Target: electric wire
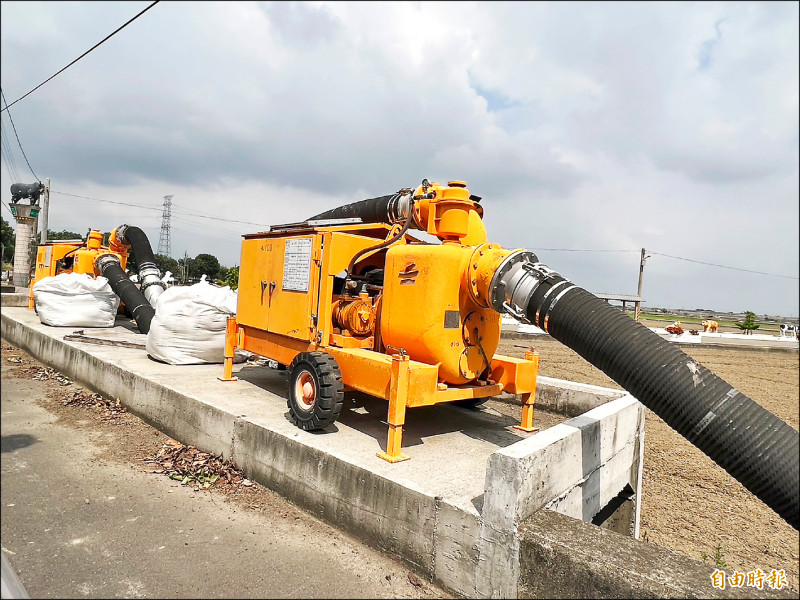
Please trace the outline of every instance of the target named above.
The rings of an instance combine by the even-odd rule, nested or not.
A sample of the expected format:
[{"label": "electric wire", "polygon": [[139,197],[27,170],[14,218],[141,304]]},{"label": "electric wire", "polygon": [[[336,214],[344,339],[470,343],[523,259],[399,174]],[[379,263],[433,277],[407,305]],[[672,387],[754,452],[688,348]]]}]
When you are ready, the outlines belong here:
[{"label": "electric wire", "polygon": [[94,201],[114,204],[128,206],[150,210],[162,211],[162,207],[153,207],[130,203],[88,197],[64,192],[51,189],[51,194],[57,194],[82,199]]},{"label": "electric wire", "polygon": [[[761,275],[778,277],[799,280],[800,278],[795,276],[786,275],[728,266],[715,263],[686,258],[657,252],[648,249],[647,252],[652,255],[656,255],[679,260],[700,264]],[[640,250],[607,250],[552,248],[527,248],[530,250],[555,251],[580,252],[615,252],[640,253]]]},{"label": "electric wire", "polygon": [[785,275],[781,274],[771,273],[723,265],[681,257],[670,255],[648,250],[649,254],[666,257],[679,260],[728,269],[745,272],[763,275],[799,280],[800,278],[796,276]]},{"label": "electric wire", "polygon": [[23,148],[21,143],[15,126],[6,102],[4,94],[1,87],[0,90],[0,96],[2,96],[2,101],[6,106],[4,110],[6,111],[13,130],[21,151],[29,168],[37,181],[41,183],[41,181],[35,173],[32,168]]},{"label": "electric wire", "polygon": [[[51,188],[51,194],[53,193],[88,200],[135,207],[150,210],[163,211],[163,206],[155,207],[117,201],[89,197],[53,190]],[[269,225],[253,222],[232,219],[216,216],[207,216],[195,213],[178,211],[174,210],[175,204],[173,203],[172,215],[176,214],[206,219],[251,225],[262,227],[269,227]]]},{"label": "electric wire", "polygon": [[158,3],[161,0],[157,0],[103,39],[57,72],[41,83],[10,104],[8,104],[0,112],[7,111],[10,106],[12,106],[38,89],[94,50],[117,33],[126,27],[145,13]]},{"label": "electric wire", "polygon": [[13,152],[12,152],[10,143],[7,136],[5,126],[0,126],[0,141],[2,142],[3,158],[8,172],[14,182],[19,182],[20,180]]},{"label": "electric wire", "polygon": [[613,250],[591,249],[578,249],[556,248],[528,248],[529,250],[542,251],[556,251],[579,252],[593,252],[616,253],[625,253],[634,252],[638,253],[640,250]]},{"label": "electric wire", "polygon": [[20,182],[19,175],[5,130],[3,127],[0,131],[0,143],[2,150],[3,161],[9,174],[13,182]]}]

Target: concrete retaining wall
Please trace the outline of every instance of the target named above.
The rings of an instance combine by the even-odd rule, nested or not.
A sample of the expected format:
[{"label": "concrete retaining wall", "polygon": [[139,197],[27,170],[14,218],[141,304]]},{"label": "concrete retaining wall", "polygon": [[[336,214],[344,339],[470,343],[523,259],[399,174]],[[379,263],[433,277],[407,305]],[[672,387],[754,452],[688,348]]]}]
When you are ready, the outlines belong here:
[{"label": "concrete retaining wall", "polygon": [[691,559],[661,546],[636,540],[547,510],[536,513],[519,527],[520,547],[520,572],[518,597],[523,598],[764,598],[795,598],[788,588],[782,591],[749,587],[734,588],[727,584],[724,591],[713,587],[710,578],[716,568]]},{"label": "concrete retaining wall", "polygon": [[0,294],[0,306],[5,307],[27,307],[29,304],[29,295],[26,293],[5,293]]},{"label": "concrete retaining wall", "polygon": [[[530,589],[553,598],[556,591],[579,597],[582,588],[570,587],[569,576],[549,593],[546,583],[531,583],[528,562],[550,544],[549,531],[537,530],[538,538],[522,525],[554,511],[591,521],[628,489],[636,506],[639,502],[644,407],[624,392],[574,384],[559,389],[559,380],[541,380],[537,397],[557,407],[595,406],[583,414],[543,432],[510,443],[486,446],[485,424],[442,454],[450,460],[426,463],[426,457],[437,450],[435,444],[410,462],[391,465],[375,459],[375,437],[342,424],[334,435],[316,435],[296,429],[285,416],[286,400],[268,391],[271,384],[220,382],[221,365],[177,367],[155,363],[139,349],[102,346],[63,341],[73,329],[42,326],[33,312],[23,308],[3,309],[1,322],[2,337],[86,386],[120,400],[127,408],[177,440],[232,459],[253,479],[275,490],[307,510],[379,548],[398,556],[453,592],[469,597],[516,597]],[[445,416],[480,423],[480,414],[450,410]],[[582,558],[559,571],[588,569]],[[638,511],[632,511],[628,529],[634,531],[638,522]],[[626,572],[613,572],[607,577],[625,579]],[[452,478],[454,468],[464,469],[464,474]],[[448,444],[447,435],[441,435],[437,445]],[[476,489],[463,498],[462,488]]]}]

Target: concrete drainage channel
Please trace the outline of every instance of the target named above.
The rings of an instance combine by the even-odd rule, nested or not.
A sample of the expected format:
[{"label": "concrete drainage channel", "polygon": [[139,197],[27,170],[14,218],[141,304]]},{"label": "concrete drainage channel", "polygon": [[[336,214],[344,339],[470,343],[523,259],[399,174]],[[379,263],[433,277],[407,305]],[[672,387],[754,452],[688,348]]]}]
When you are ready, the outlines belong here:
[{"label": "concrete drainage channel", "polygon": [[403,448],[412,460],[391,465],[376,456],[386,442],[386,401],[357,396],[328,431],[311,433],[298,429],[286,418],[285,379],[277,370],[236,365],[237,382],[221,382],[222,365],[171,366],[151,360],[140,347],[144,337],[119,320],[113,329],[84,330],[80,337],[93,338],[96,344],[75,338],[73,329],[43,326],[33,311],[15,306],[3,295],[2,337],[87,387],[119,400],[131,411],[176,440],[234,460],[250,478],[274,490],[320,518],[409,563],[455,593],[468,597],[742,597],[789,596],[753,588],[718,590],[710,586],[711,567],[637,539],[644,430],[644,407],[626,392],[538,377],[537,406],[573,417],[536,435],[513,430],[512,422],[487,413],[440,405],[408,411]]}]

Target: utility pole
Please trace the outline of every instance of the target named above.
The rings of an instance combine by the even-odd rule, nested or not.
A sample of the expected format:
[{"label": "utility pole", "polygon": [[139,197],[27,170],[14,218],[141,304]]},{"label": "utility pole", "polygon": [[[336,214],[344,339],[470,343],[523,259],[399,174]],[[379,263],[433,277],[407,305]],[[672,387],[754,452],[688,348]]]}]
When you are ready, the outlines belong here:
[{"label": "utility pole", "polygon": [[48,239],[49,217],[50,184],[50,179],[46,177],[45,184],[44,195],[41,214],[42,228],[40,240],[40,244],[46,244]]},{"label": "utility pole", "polygon": [[643,272],[646,259],[650,257],[645,255],[645,248],[641,248],[641,254],[640,265],[638,282],[637,295],[637,299],[635,303],[635,321],[640,321],[641,305],[641,300],[643,277]]}]

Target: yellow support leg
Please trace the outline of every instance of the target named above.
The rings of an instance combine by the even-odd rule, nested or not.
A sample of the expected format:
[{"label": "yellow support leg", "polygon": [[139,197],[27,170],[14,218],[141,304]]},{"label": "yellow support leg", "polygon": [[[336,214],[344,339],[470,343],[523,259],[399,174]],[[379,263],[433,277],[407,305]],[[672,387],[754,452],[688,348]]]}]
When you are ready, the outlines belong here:
[{"label": "yellow support leg", "polygon": [[386,452],[377,453],[378,457],[392,463],[408,460],[410,457],[402,453],[402,436],[409,390],[410,370],[410,364],[408,355],[394,355],[392,359],[392,366],[388,417],[389,427]]},{"label": "yellow support leg", "polygon": [[230,316],[227,320],[226,325],[226,330],[224,350],[224,368],[223,377],[217,377],[222,381],[238,381],[237,377],[233,376],[233,365],[237,335],[237,327],[235,317]]},{"label": "yellow support leg", "polygon": [[535,351],[526,352],[525,359],[534,362],[534,373],[533,380],[530,392],[521,395],[523,403],[522,412],[521,425],[514,427],[517,429],[531,433],[539,431],[539,428],[533,426],[533,420],[535,403],[536,389],[536,377],[538,373],[539,357],[539,353]]}]

